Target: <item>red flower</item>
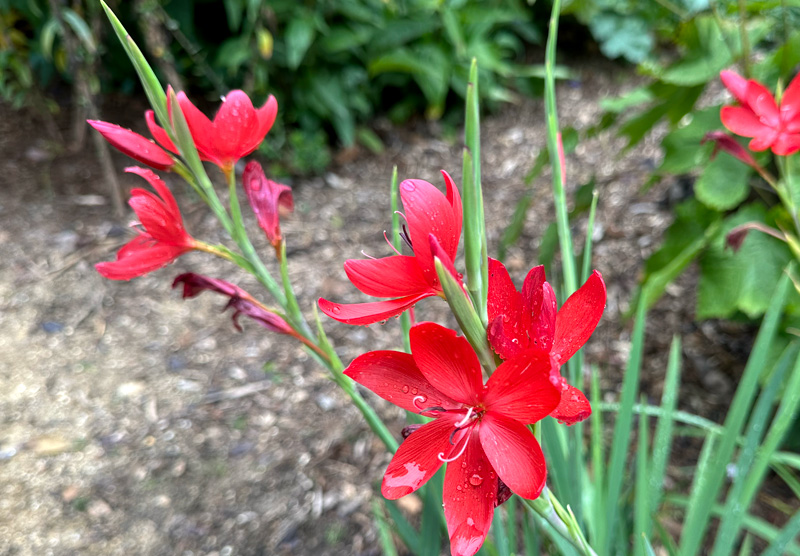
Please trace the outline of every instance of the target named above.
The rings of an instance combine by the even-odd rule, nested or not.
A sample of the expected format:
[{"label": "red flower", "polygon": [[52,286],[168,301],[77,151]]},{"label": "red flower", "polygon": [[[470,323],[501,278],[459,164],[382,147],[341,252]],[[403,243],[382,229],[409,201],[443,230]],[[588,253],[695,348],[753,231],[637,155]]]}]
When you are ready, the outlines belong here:
[{"label": "red flower", "polygon": [[347,260],[344,265],[347,276],[358,289],[368,295],[385,298],[396,298],[385,301],[350,304],[340,304],[319,298],[319,306],[325,314],[341,322],[357,325],[371,324],[400,314],[426,297],[443,294],[436,272],[431,247],[431,235],[439,243],[440,251],[452,260],[456,255],[462,227],[462,212],[460,196],[453,180],[446,172],[442,171],[447,188],[446,196],[430,183],[423,180],[404,180],[399,187],[409,229],[402,235],[414,252],[413,256],[396,255],[379,259]]},{"label": "red flower", "polygon": [[132,131],[110,123],[94,120],[86,120],[98,132],[113,146],[128,156],[157,170],[168,170],[176,163],[171,156],[152,141]]},{"label": "red flower", "polygon": [[224,280],[212,278],[193,273],[185,273],[176,277],[172,284],[173,289],[182,283],[183,287],[182,295],[184,299],[197,296],[204,291],[212,291],[226,296],[231,299],[224,309],[231,307],[235,309],[232,318],[233,323],[237,330],[242,330],[237,318],[242,314],[249,317],[267,329],[278,333],[297,336],[295,330],[279,315],[269,310],[253,298],[249,293],[235,285]]},{"label": "red flower", "polygon": [[769,90],[755,80],[747,80],[734,72],[725,70],[719,74],[723,83],[734,96],[740,105],[722,107],[720,115],[721,119],[726,128],[738,135],[753,138],[748,147],[755,151],[763,151],[770,148],[775,155],[786,156],[800,150],[800,79],[795,77],[784,92],[779,107]]},{"label": "red flower", "polygon": [[[278,107],[276,99],[271,94],[261,109],[255,109],[246,93],[240,90],[233,90],[223,98],[223,102],[212,121],[201,112],[182,91],[177,94],[178,101],[201,159],[214,163],[227,173],[231,171],[236,162],[241,158],[253,152],[263,140],[275,121]],[[175,145],[170,141],[165,131],[156,124],[152,111],[147,111],[146,116],[149,128],[156,140],[165,148],[173,152],[177,152]]]},{"label": "red flower", "polygon": [[536,422],[548,415],[558,404],[560,394],[550,381],[551,361],[546,353],[528,354],[503,362],[484,385],[478,358],[467,341],[450,330],[433,323],[424,323],[413,326],[410,332],[411,354],[392,351],[369,352],[355,359],[344,373],[399,407],[435,419],[411,433],[401,445],[386,470],[382,485],[382,494],[389,499],[396,499],[416,490],[432,477],[444,462],[448,462],[443,491],[444,509],[451,545],[453,556],[471,556],[478,551],[488,532],[502,483],[518,495],[530,499],[538,497],[545,485],[546,465],[539,443],[525,425]]},{"label": "red flower", "polygon": [[116,261],[96,264],[97,271],[106,278],[117,280],[129,280],[165,266],[182,254],[195,248],[197,243],[184,229],[181,214],[174,198],[164,182],[152,171],[138,167],[129,167],[126,172],[134,173],[146,179],[156,191],[158,195],[143,189],[132,189],[129,203],[138,217],[142,228],[137,236],[118,251]]},{"label": "red flower", "polygon": [[280,227],[279,206],[289,210],[293,210],[294,206],[291,188],[267,179],[261,166],[257,161],[251,161],[246,165],[242,180],[243,186],[251,206],[257,218],[259,224],[274,247],[278,246],[282,240]]},{"label": "red flower", "polygon": [[584,345],[595,329],[602,315],[606,301],[606,289],[600,273],[595,271],[583,286],[579,289],[557,310],[556,298],[552,287],[545,280],[544,266],[534,267],[527,275],[521,292],[517,291],[505,267],[499,261],[489,258],[489,281],[487,310],[489,323],[488,338],[493,349],[503,360],[509,360],[531,351],[549,353],[554,363],[553,382],[561,387],[561,401],[552,416],[569,425],[589,417],[592,409],[583,393],[568,384],[559,372],[559,368]]}]

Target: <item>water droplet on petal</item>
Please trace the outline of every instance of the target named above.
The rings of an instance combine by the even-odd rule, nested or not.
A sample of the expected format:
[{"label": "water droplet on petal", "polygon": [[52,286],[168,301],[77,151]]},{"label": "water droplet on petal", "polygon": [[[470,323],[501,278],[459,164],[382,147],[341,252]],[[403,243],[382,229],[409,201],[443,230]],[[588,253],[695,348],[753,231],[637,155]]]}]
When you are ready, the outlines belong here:
[{"label": "water droplet on petal", "polygon": [[403,189],[409,192],[413,192],[416,190],[416,186],[413,181],[407,181],[402,184]]},{"label": "water droplet on petal", "polygon": [[403,393],[408,393],[409,391],[409,386],[405,385],[401,389]]},{"label": "water droplet on petal", "polygon": [[332,309],[332,310],[334,314],[338,314],[341,312],[341,308],[338,306],[334,306]]},{"label": "water droplet on petal", "polygon": [[411,394],[416,395],[417,395],[419,391],[418,388],[415,387],[411,389]]},{"label": "water droplet on petal", "polygon": [[477,487],[481,485],[483,481],[483,477],[477,474],[473,474],[469,479],[469,483],[473,486]]}]

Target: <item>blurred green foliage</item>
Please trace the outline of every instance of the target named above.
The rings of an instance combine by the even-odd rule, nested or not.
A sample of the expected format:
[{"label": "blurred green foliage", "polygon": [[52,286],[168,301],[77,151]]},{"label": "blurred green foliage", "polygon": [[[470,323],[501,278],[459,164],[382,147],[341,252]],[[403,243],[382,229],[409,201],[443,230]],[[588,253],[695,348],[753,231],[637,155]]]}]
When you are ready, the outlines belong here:
[{"label": "blurred green foliage", "polygon": [[[648,186],[668,176],[689,175],[693,196],[674,207],[676,217],[661,246],[646,263],[640,292],[647,291],[647,305],[654,303],[663,293],[667,285],[681,274],[692,261],[699,260],[701,272],[696,309],[698,318],[760,318],[766,311],[770,296],[785,268],[794,257],[785,243],[759,232],[750,232],[738,253],[726,246],[725,238],[732,228],[745,222],[758,221],[773,227],[789,229],[791,218],[776,197],[750,167],[726,153],[713,157],[714,144],[700,144],[706,133],[724,129],[718,115],[722,105],[735,103],[731,95],[716,96],[716,103],[699,108],[698,102],[710,83],[718,80],[720,71],[741,64],[742,70],[774,91],[780,82],[785,87],[800,59],[800,32],[788,24],[800,20],[800,4],[780,1],[744,2],[726,0],[705,8],[697,4],[697,11],[686,10],[675,29],[675,50],[650,56],[639,64],[638,71],[650,77],[649,82],[621,97],[606,101],[599,130],[618,123],[618,132],[628,140],[627,149],[635,148],[654,127],[666,123],[670,130],[662,142],[663,157]],[[773,169],[775,162],[769,153],[754,153],[762,166]],[[786,312],[792,316],[800,307],[800,297],[791,297]]]},{"label": "blurred green foliage", "polygon": [[[384,112],[397,122],[419,113],[438,120],[449,106],[460,107],[464,102],[450,102],[465,93],[470,60],[477,57],[481,70],[480,89],[485,105],[514,99],[514,88],[529,90],[542,74],[541,66],[525,65],[525,46],[539,43],[544,22],[533,22],[533,10],[522,0],[223,0],[136,0],[129,2],[109,2],[159,72],[164,83],[177,80],[196,99],[214,100],[232,88],[244,88],[258,104],[273,93],[279,101],[281,122],[269,137],[267,151],[289,153],[288,163],[292,171],[319,170],[330,158],[326,141],[319,142],[319,129],[346,147],[360,141],[371,150],[381,150],[377,137],[362,125],[377,113]],[[50,13],[51,3],[33,0],[0,0],[0,47],[0,96],[20,107],[31,90],[48,90],[59,76],[68,82],[70,78],[57,22]],[[103,71],[99,77],[104,90],[129,92],[136,84],[134,73],[117,44],[95,36],[94,31],[107,32],[106,24],[94,25],[95,2],[84,0],[63,8],[64,19],[88,50],[101,50]],[[303,156],[313,145],[326,153]]]}]

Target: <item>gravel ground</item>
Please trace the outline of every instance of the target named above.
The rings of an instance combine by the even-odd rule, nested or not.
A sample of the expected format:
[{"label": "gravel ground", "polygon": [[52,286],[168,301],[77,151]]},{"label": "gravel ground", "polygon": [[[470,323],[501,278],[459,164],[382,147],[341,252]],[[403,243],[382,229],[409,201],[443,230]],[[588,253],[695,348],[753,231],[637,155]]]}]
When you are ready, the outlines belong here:
[{"label": "gravel ground", "polygon": [[[225,302],[208,294],[185,302],[169,284],[178,273],[192,271],[231,280],[260,297],[255,282],[224,262],[191,252],[169,267],[130,282],[105,281],[93,270],[93,263],[108,259],[128,237],[127,220],[116,220],[104,195],[102,176],[88,147],[78,154],[57,153],[35,120],[0,104],[0,143],[4,192],[0,206],[0,554],[354,555],[379,554],[369,504],[389,456],[323,371],[296,344],[248,323],[240,334],[221,310]],[[306,316],[319,295],[343,301],[364,300],[344,277],[343,259],[389,254],[381,233],[389,226],[388,181],[394,164],[402,178],[422,178],[442,186],[438,170],[447,169],[460,184],[460,145],[442,140],[439,124],[418,122],[398,131],[378,121],[376,125],[388,148],[382,156],[359,154],[320,177],[293,181],[297,212],[284,220],[294,282]],[[587,346],[587,361],[601,365],[605,398],[615,400],[630,341],[630,323],[623,320],[644,259],[656,248],[671,219],[670,206],[683,194],[679,183],[664,182],[641,195],[640,189],[659,160],[658,136],[624,154],[621,141],[609,132],[582,142],[567,160],[570,193],[595,175],[600,193],[593,262],[608,283],[608,308],[600,327]],[[642,391],[655,400],[660,394],[668,344],[674,332],[685,336],[685,369],[680,406],[719,420],[752,340],[752,328],[724,323],[693,324],[695,270],[675,283],[651,314]],[[545,144],[542,100],[524,100],[483,121],[483,169],[490,251],[494,249],[525,187],[522,179]],[[582,131],[598,121],[599,100],[631,87],[633,78],[609,64],[579,64],[580,79],[558,87],[561,122]],[[508,252],[507,266],[518,281],[534,263],[542,232],[554,217],[547,173],[533,183],[534,200],[519,243]],[[399,327],[393,319],[386,326],[350,327],[330,321],[325,325],[344,362],[367,350],[399,347]],[[189,232],[209,242],[223,241],[220,229],[191,192],[172,180]],[[143,130],[141,101],[106,106],[106,119]],[[371,399],[398,434],[404,420],[400,411],[370,395]],[[419,305],[418,319],[443,319],[442,304],[433,299]],[[130,161],[114,154],[124,188],[141,185],[138,178],[120,173]],[[580,249],[586,228],[585,218],[572,223]],[[420,510],[413,496],[403,500],[409,514]],[[269,245],[259,240],[257,248],[269,254]]]}]

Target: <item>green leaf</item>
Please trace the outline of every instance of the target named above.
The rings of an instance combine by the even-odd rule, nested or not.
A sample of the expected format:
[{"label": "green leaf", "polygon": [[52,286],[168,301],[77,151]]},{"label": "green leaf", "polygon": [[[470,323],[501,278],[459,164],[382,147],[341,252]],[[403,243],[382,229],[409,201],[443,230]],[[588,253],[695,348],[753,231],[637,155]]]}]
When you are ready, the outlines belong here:
[{"label": "green leaf", "polygon": [[718,156],[708,163],[695,184],[695,196],[708,207],[722,212],[733,209],[746,199],[750,189],[748,181],[753,170],[748,165],[731,156]]},{"label": "green leaf", "polygon": [[[703,110],[692,112],[689,123],[672,131],[665,136],[661,144],[664,153],[664,157],[658,169],[659,173],[676,174],[686,173],[704,163],[708,162],[714,145],[700,143],[708,131],[718,130],[722,126],[719,116],[719,107],[715,106]],[[717,158],[725,158],[721,153]]]},{"label": "green leaf", "polygon": [[316,31],[314,20],[311,16],[304,17],[295,17],[288,22],[285,35],[287,64],[291,70],[296,70],[300,65],[308,49],[313,42]]},{"label": "green leaf", "polygon": [[644,337],[647,308],[645,303],[640,301],[637,310],[632,339],[632,344],[624,377],[620,401],[621,407],[616,419],[608,468],[608,486],[605,494],[607,522],[604,530],[600,531],[599,554],[610,554],[617,528],[620,511],[620,503],[623,479],[627,472],[628,467],[626,462],[627,458],[632,425],[633,408],[637,394],[644,342]]},{"label": "green leaf", "polygon": [[68,8],[63,8],[62,13],[64,20],[72,29],[75,34],[87,50],[91,53],[95,53],[97,49],[93,35],[87,23],[74,11]]},{"label": "green leaf", "polygon": [[403,515],[393,500],[383,500],[384,504],[393,524],[393,529],[398,535],[409,550],[414,554],[420,554],[422,549],[422,540],[419,534]]},{"label": "green leaf", "polygon": [[701,276],[698,288],[697,317],[701,319],[707,318],[728,317],[738,310],[743,312],[752,319],[764,314],[772,298],[774,289],[782,276],[784,268],[793,258],[786,244],[777,239],[760,232],[750,231],[738,252],[734,252],[726,246],[725,240],[728,233],[735,226],[752,221],[768,222],[766,210],[760,203],[754,203],[743,207],[735,214],[727,219],[701,258]]},{"label": "green leaf", "polygon": [[600,48],[604,55],[610,58],[624,57],[628,61],[636,64],[645,60],[652,50],[655,43],[651,30],[651,26],[646,21],[631,15],[620,15],[616,13],[607,12],[596,15],[588,24],[594,37],[600,44]]},{"label": "green leaf", "polygon": [[752,351],[738,386],[724,423],[724,432],[720,437],[720,441],[711,458],[706,473],[696,476],[696,482],[692,497],[693,502],[689,506],[685,520],[680,542],[680,554],[692,555],[697,552],[710,520],[710,516],[713,506],[716,501],[741,430],[750,408],[769,350],[778,328],[778,323],[787,299],[790,286],[789,276],[784,273],[776,289],[770,291],[771,302],[758,334]]},{"label": "green leaf", "polygon": [[384,556],[397,556],[398,553],[393,541],[391,529],[386,520],[386,518],[380,503],[377,499],[373,499],[371,504],[372,508],[374,523],[375,521],[379,534],[379,539],[383,552]]}]

